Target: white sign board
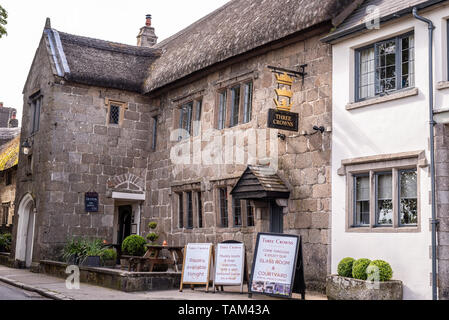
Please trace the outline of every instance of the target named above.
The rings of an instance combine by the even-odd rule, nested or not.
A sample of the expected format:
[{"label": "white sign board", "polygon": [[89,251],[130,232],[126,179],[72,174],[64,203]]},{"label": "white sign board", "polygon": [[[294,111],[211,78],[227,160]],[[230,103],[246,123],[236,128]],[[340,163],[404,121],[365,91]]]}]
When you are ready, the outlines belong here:
[{"label": "white sign board", "polygon": [[251,291],[255,293],[284,296],[291,296],[297,257],[299,241],[299,237],[295,236],[268,234],[259,234],[254,260],[251,285]]},{"label": "white sign board", "polygon": [[244,275],[244,266],[245,248],[244,244],[240,243],[234,244],[227,244],[223,243],[218,245],[216,251],[215,283],[215,285],[240,285],[243,283]]},{"label": "white sign board", "polygon": [[183,266],[182,283],[187,284],[208,284],[210,277],[211,258],[212,250],[212,244],[190,244],[186,246],[185,253],[184,265]]}]

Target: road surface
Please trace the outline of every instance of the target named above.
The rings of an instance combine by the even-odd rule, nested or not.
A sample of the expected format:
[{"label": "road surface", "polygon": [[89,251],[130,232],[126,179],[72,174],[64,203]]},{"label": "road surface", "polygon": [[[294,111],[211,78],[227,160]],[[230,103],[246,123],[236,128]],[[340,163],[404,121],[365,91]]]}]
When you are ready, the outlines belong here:
[{"label": "road surface", "polygon": [[47,298],[43,297],[36,293],[23,290],[19,288],[14,287],[1,282],[0,283],[0,301],[9,300],[48,300]]}]

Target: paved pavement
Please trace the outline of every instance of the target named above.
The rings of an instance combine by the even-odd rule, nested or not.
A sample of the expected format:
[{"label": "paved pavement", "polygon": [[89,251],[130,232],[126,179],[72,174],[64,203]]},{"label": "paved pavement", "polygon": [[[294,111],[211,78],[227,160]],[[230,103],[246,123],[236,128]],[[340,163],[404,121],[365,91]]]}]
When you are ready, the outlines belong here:
[{"label": "paved pavement", "polygon": [[0,283],[0,301],[11,300],[48,300],[48,298],[46,298],[34,292],[27,291],[19,288],[2,283]]},{"label": "paved pavement", "polygon": [[[177,290],[132,293],[128,293],[82,283],[79,290],[67,288],[64,279],[57,278],[43,274],[32,273],[27,270],[12,269],[0,265],[0,285],[7,284],[10,286],[15,286],[26,290],[33,291],[48,298],[59,300],[223,300],[232,300],[236,301],[241,300],[253,300],[274,299],[263,296],[254,296],[250,299],[247,294],[239,294],[239,287],[225,287],[225,293],[207,293],[201,288],[194,291],[187,287],[182,293]],[[305,296],[307,300],[328,300],[324,295],[315,293],[309,293]]]}]

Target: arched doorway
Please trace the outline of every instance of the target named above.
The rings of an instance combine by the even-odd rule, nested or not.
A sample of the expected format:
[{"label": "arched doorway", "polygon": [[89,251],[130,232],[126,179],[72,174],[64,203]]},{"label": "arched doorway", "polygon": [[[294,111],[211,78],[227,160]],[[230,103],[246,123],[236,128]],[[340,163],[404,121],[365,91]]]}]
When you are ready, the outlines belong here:
[{"label": "arched doorway", "polygon": [[24,262],[27,268],[31,266],[34,242],[35,220],[35,210],[34,199],[30,194],[26,194],[23,198],[20,203],[18,211],[18,224],[16,242],[15,259],[19,261]]}]

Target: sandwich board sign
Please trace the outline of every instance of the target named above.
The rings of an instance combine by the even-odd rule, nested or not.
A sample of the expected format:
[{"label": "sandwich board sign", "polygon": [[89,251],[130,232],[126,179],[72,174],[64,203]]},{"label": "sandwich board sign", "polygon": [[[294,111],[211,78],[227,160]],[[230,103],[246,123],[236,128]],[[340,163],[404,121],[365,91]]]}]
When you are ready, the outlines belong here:
[{"label": "sandwich board sign", "polygon": [[250,294],[260,294],[279,297],[291,298],[293,292],[301,293],[304,300],[305,288],[302,258],[301,237],[294,235],[259,233],[258,235],[252,269],[250,287]]},{"label": "sandwich board sign", "polygon": [[243,293],[243,284],[246,278],[248,281],[246,266],[246,259],[245,244],[235,241],[228,241],[217,245],[216,250],[214,281],[214,293],[217,286],[227,286],[241,286],[241,293]]},{"label": "sandwich board sign", "polygon": [[208,291],[211,276],[211,272],[213,252],[213,244],[188,244],[184,250],[184,257],[180,290],[182,293],[183,289],[183,286],[187,284],[192,286],[197,285],[206,285],[206,291]]}]

